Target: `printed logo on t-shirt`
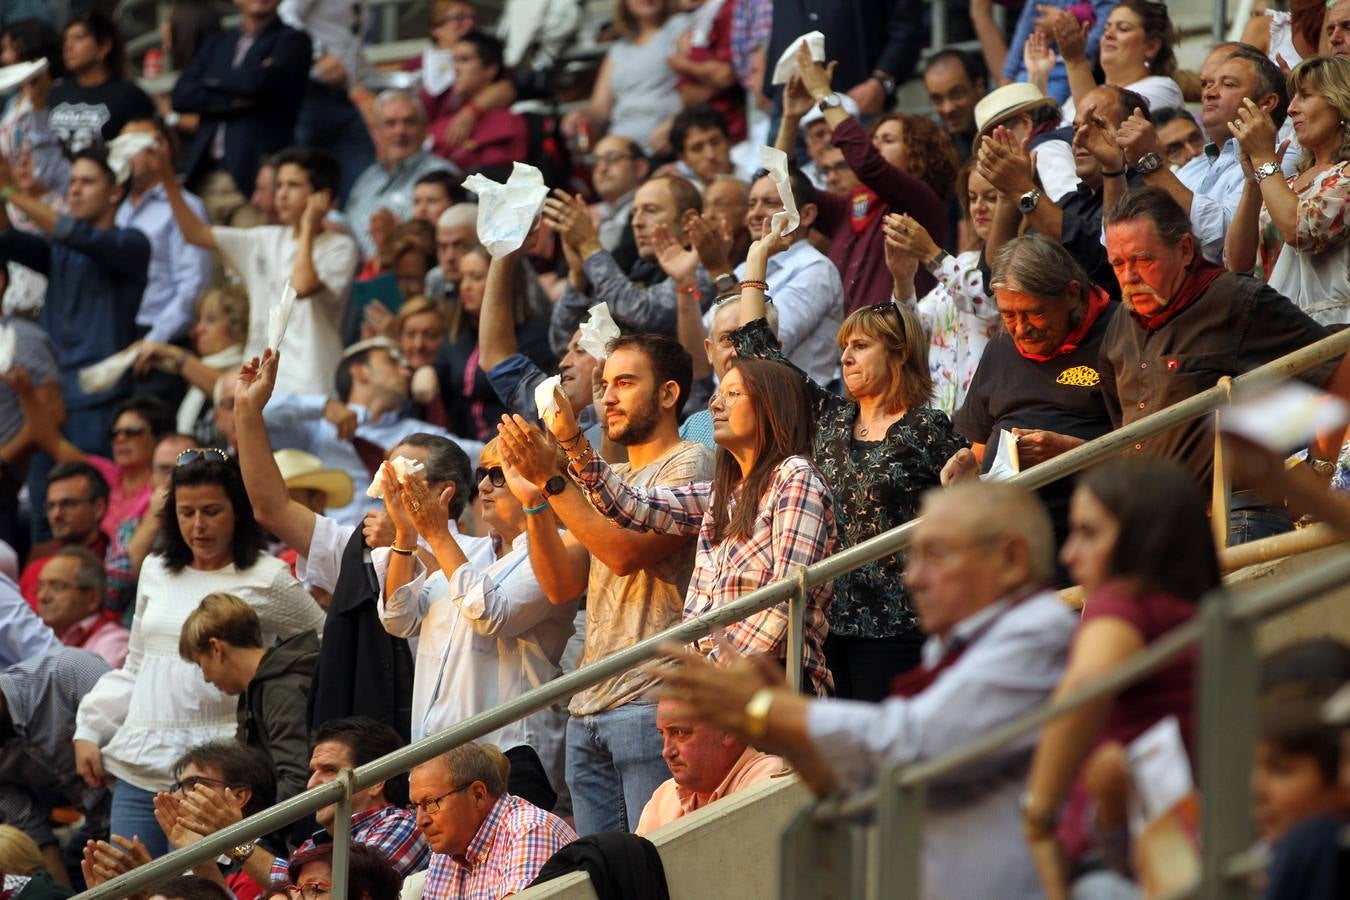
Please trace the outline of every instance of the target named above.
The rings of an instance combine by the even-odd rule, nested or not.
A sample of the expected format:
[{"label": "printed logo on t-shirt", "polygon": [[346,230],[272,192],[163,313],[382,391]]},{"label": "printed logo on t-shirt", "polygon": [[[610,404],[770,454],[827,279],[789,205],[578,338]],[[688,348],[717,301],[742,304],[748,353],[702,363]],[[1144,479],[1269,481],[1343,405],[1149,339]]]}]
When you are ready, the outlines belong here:
[{"label": "printed logo on t-shirt", "polygon": [[1092,387],[1100,384],[1100,374],[1089,366],[1079,365],[1062,371],[1056,380],[1060,384],[1068,386],[1085,387]]},{"label": "printed logo on t-shirt", "polygon": [[71,153],[76,153],[101,141],[103,127],[112,116],[109,107],[105,103],[92,104],[82,103],[63,103],[52,109],[49,115],[49,126],[52,131]]}]

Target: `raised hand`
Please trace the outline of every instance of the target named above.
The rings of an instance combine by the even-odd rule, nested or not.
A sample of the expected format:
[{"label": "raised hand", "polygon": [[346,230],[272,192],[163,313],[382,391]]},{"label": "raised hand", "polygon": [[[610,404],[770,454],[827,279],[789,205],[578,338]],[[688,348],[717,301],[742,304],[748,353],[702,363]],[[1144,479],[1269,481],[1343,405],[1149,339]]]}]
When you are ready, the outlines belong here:
[{"label": "raised hand", "polygon": [[1050,75],[1057,61],[1049,36],[1043,31],[1033,30],[1025,42],[1023,50],[1023,60],[1028,74],[1027,81],[1046,92]]},{"label": "raised hand", "polygon": [[934,258],[941,250],[923,226],[907,214],[889,214],[883,221],[883,232],[886,238],[888,252],[892,241],[907,255],[918,261],[926,262]]},{"label": "raised hand", "polygon": [[1065,60],[1075,60],[1085,57],[1088,23],[1079,21],[1074,14],[1065,9],[1044,5],[1037,5],[1037,11],[1041,14],[1035,24],[1038,31],[1051,37]]},{"label": "raised hand", "polygon": [[412,475],[402,487],[400,498],[406,512],[417,532],[430,541],[439,536],[448,533],[448,505],[454,489],[448,488],[438,496],[433,493],[425,478]]},{"label": "raised hand", "polygon": [[279,352],[270,348],[264,348],[262,356],[253,358],[242,365],[235,385],[235,409],[250,409],[260,412],[266,405],[274,390],[279,359]]},{"label": "raised hand", "polygon": [[409,538],[419,530],[404,501],[403,488],[392,466],[386,463],[381,465],[377,473],[384,495],[383,503],[387,514],[395,529],[396,536]]},{"label": "raised hand", "polygon": [[813,59],[807,46],[803,43],[798,48],[796,56],[800,78],[805,89],[817,102],[832,92],[831,81],[838,61],[832,61],[825,65]]},{"label": "raised hand", "polygon": [[[301,230],[308,229],[308,234],[315,235],[320,231],[324,218],[330,210],[332,203],[332,193],[326,189],[312,193],[307,199],[305,207],[301,217]],[[372,221],[383,212],[390,220],[389,226],[380,237],[379,243],[383,244],[384,238],[394,225],[392,213],[382,208],[372,217]],[[371,233],[375,237],[375,229],[372,223]]]},{"label": "raised hand", "polygon": [[589,209],[579,197],[574,197],[560,189],[555,189],[552,196],[545,200],[543,211],[543,220],[561,236],[565,244],[578,251],[590,244],[598,241],[596,229]]},{"label": "raised hand", "polygon": [[504,460],[502,466],[508,488],[514,497],[524,506],[528,508],[534,508],[544,501],[540,490],[518,470],[510,463]]},{"label": "raised hand", "polygon": [[1242,151],[1247,154],[1253,164],[1257,166],[1276,160],[1276,144],[1277,130],[1269,114],[1248,97],[1243,97],[1243,106],[1237,110],[1237,117],[1228,123],[1228,129],[1236,139]]},{"label": "raised hand", "polygon": [[815,106],[817,101],[806,87],[800,75],[792,75],[789,80],[783,92],[783,116],[799,120],[811,111]]},{"label": "raised hand", "polygon": [[1124,159],[1131,165],[1136,164],[1143,155],[1160,152],[1156,133],[1151,122],[1141,109],[1136,108],[1131,116],[1123,120],[1117,131],[1117,141],[1124,152]]},{"label": "raised hand", "polygon": [[503,415],[498,431],[504,460],[517,471],[520,476],[540,490],[549,479],[562,473],[557,449],[539,429],[518,415]]},{"label": "raised hand", "polygon": [[1104,170],[1114,172],[1124,168],[1124,155],[1118,140],[1117,130],[1113,124],[1096,113],[1092,113],[1075,128],[1073,146],[1088,151]]},{"label": "raised hand", "polygon": [[707,271],[714,273],[733,270],[730,260],[730,253],[733,242],[731,226],[719,217],[712,220],[705,218],[691,210],[686,216],[684,223],[684,231],[698,255],[699,261]]},{"label": "raised hand", "polygon": [[1018,141],[1011,131],[1003,126],[999,126],[980,145],[977,167],[981,175],[1004,196],[1017,197],[1035,188],[1034,173],[1030,156],[1023,143]]},{"label": "raised hand", "polygon": [[653,245],[657,255],[657,260],[661,267],[677,286],[683,287],[694,283],[699,262],[699,255],[693,247],[687,248],[677,240],[669,224],[659,224],[653,231]]},{"label": "raised hand", "polygon": [[772,217],[766,224],[765,234],[752,242],[747,253],[747,277],[751,272],[763,273],[767,266],[767,260],[774,255],[787,249],[793,242],[792,238],[781,233],[785,222],[781,220],[775,222]]}]

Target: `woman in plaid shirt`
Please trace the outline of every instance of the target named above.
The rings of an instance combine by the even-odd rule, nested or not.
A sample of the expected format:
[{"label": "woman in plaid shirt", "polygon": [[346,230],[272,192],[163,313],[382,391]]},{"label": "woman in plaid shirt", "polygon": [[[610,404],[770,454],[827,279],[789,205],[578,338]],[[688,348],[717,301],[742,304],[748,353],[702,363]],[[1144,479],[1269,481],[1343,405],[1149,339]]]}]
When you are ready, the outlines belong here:
[{"label": "woman in plaid shirt", "polygon": [[[624,482],[595,452],[578,427],[569,404],[561,400],[549,428],[568,457],[570,474],[599,511],[624,527],[642,531],[699,535],[696,560],[684,606],[686,620],[719,607],[835,552],[836,532],[833,495],[810,459],[812,432],[809,399],[800,377],[779,362],[735,358],[709,404],[718,451],[713,480],[676,487],[639,488]],[[559,460],[554,447],[539,430],[518,416],[504,417],[500,430],[504,460],[537,486],[546,498],[561,492]],[[728,626],[724,636],[737,651],[785,657],[789,607],[786,602]],[[826,583],[809,592],[805,618],[805,671],[814,692],[823,695],[833,690],[823,651],[832,588]],[[716,658],[718,651],[710,637],[698,642],[701,650]]]}]

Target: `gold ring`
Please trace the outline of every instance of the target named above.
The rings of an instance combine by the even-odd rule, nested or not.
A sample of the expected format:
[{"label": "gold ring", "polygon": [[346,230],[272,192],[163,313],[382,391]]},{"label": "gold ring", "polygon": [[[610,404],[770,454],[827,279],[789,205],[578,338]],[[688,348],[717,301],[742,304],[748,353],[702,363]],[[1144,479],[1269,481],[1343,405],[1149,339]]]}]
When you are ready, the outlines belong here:
[{"label": "gold ring", "polygon": [[421,505],[420,501],[414,500],[411,504],[411,510],[415,512],[421,510]]}]

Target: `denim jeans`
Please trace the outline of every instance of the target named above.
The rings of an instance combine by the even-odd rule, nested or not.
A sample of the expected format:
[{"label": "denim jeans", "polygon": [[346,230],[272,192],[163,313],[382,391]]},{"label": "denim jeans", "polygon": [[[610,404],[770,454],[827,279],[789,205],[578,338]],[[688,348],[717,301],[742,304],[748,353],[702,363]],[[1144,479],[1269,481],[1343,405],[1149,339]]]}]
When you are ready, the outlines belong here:
[{"label": "denim jeans", "polygon": [[130,839],[137,836],[149,851],[152,858],[158,858],[172,850],[154,815],[153,794],[122,781],[117,781],[112,789],[110,832]]},{"label": "denim jeans", "polygon": [[1255,507],[1229,511],[1227,546],[1234,546],[1290,531],[1294,528],[1288,513],[1284,509],[1272,507]]},{"label": "denim jeans", "polygon": [[566,735],[566,774],[572,800],[577,833],[582,836],[604,831],[632,831],[636,826],[642,810],[658,786],[671,775],[662,755],[663,742],[656,726],[656,704],[652,702],[633,702],[595,715],[569,718]]}]

